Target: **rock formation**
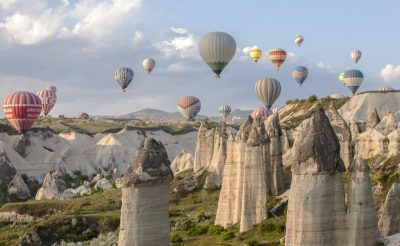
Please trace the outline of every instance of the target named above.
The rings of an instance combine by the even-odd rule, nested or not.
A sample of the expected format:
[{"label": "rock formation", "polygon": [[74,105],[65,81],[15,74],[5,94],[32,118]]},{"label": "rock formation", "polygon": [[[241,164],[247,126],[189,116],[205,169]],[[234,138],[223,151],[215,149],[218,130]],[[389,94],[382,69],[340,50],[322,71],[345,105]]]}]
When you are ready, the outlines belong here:
[{"label": "rock formation", "polygon": [[62,195],[65,189],[66,189],[66,185],[65,183],[58,173],[59,172],[53,171],[49,171],[44,180],[43,183],[42,187],[37,191],[35,198],[35,200],[56,199],[62,199]]},{"label": "rock formation", "polygon": [[64,191],[62,197],[64,199],[69,199],[73,198],[77,196],[91,195],[92,191],[91,190],[90,184],[88,181],[84,181],[84,183],[80,186],[74,189],[73,188],[69,188]]},{"label": "rock formation", "polygon": [[26,150],[29,145],[30,147],[31,143],[30,138],[26,135],[25,134],[21,136],[20,137],[15,143],[14,146],[14,150],[22,157],[26,157],[28,154],[27,150]]},{"label": "rock formation", "polygon": [[383,134],[378,131],[374,129],[370,130],[368,130],[359,135],[355,148],[357,157],[368,158],[372,157],[376,155],[385,153],[387,149],[388,140]]},{"label": "rock formation", "polygon": [[372,183],[369,174],[370,167],[361,159],[356,159],[349,167],[350,176],[347,200],[347,205],[346,226],[348,238],[347,245],[352,245],[375,246],[376,242],[379,237],[375,205],[372,192]]},{"label": "rock formation", "polygon": [[389,134],[388,135],[387,137],[389,141],[388,146],[388,156],[392,156],[397,155],[400,151],[400,129],[396,129],[398,130],[395,130]]},{"label": "rock formation", "polygon": [[350,127],[351,134],[352,140],[356,140],[358,137],[360,133],[360,131],[357,124],[355,123],[351,123],[349,127]]},{"label": "rock formation", "polygon": [[10,160],[7,155],[4,149],[0,149],[0,182],[5,184],[8,185],[13,179],[16,174],[16,170],[15,169],[12,165]]},{"label": "rock formation", "polygon": [[167,153],[163,144],[151,138],[145,140],[144,146],[138,152],[135,159],[135,165],[129,167],[123,178],[122,199],[119,239],[118,246],[149,246],[170,245],[170,231],[168,205],[169,182],[173,179],[173,175]]},{"label": "rock formation", "polygon": [[389,236],[400,232],[400,185],[396,182],[392,184],[392,185],[386,197],[382,215],[380,220],[378,224],[381,235],[385,236]]},{"label": "rock formation", "polygon": [[95,189],[103,190],[107,190],[111,189],[113,184],[112,185],[112,180],[107,179],[105,178],[101,178],[103,179],[98,180],[94,186]]},{"label": "rock formation", "polygon": [[397,124],[392,113],[390,112],[388,112],[376,126],[375,129],[385,135],[390,134],[388,133],[392,132],[397,129]]},{"label": "rock formation", "polygon": [[8,187],[8,191],[10,194],[14,194],[19,198],[25,199],[31,197],[31,195],[30,191],[23,178],[22,177],[21,173],[17,173],[11,182]]},{"label": "rock formation", "polygon": [[174,174],[191,169],[193,169],[193,164],[194,160],[193,156],[184,149],[174,158],[174,159],[171,164],[171,168],[174,173]]},{"label": "rock formation", "polygon": [[352,153],[352,144],[351,139],[352,141],[351,131],[349,127],[343,118],[338,112],[333,103],[332,102],[329,108],[326,112],[326,116],[327,116],[335,132],[340,144],[340,151],[341,149],[340,155],[346,167],[348,167],[350,164],[353,158]]},{"label": "rock formation", "polygon": [[368,116],[368,119],[366,127],[366,131],[372,130],[373,129],[379,124],[380,120],[380,118],[377,112],[376,108],[372,109],[374,110],[371,110]]},{"label": "rock formation", "polygon": [[215,128],[208,130],[206,126],[202,123],[198,131],[198,135],[194,160],[194,172],[198,172],[200,169],[205,168],[209,166],[213,157],[214,151],[214,142]]},{"label": "rock formation", "polygon": [[302,131],[302,134],[296,140],[294,144],[292,175],[292,181],[289,193],[289,200],[287,216],[286,229],[285,245],[289,246],[294,245],[345,245],[345,220],[346,212],[343,181],[341,173],[345,171],[345,167],[340,157],[340,144],[332,127],[322,108],[317,107],[313,112],[311,118],[301,124],[309,131]]}]

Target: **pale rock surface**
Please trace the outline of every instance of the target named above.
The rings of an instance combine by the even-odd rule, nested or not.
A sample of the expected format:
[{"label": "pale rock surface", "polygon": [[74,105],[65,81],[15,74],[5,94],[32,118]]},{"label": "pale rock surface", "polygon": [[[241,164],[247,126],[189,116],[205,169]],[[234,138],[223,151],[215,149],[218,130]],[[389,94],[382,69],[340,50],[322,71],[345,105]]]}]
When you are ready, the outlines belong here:
[{"label": "pale rock surface", "polygon": [[368,130],[359,135],[355,148],[357,157],[366,158],[364,159],[369,158],[375,156],[379,154],[384,154],[387,149],[388,142],[389,140],[383,134],[378,131],[374,129],[370,130]]},{"label": "pale rock surface", "polygon": [[10,184],[8,186],[8,191],[10,194],[14,194],[18,197],[23,199],[31,197],[31,194],[29,189],[22,177],[22,175],[21,173],[17,173],[14,177]]},{"label": "pale rock surface", "polygon": [[174,159],[171,164],[171,168],[175,175],[183,171],[190,170],[188,169],[193,169],[193,165],[194,159],[191,153],[188,153],[184,148]]},{"label": "pale rock surface", "polygon": [[195,173],[199,171],[200,169],[207,168],[210,164],[213,157],[214,151],[214,137],[216,129],[214,128],[208,130],[206,126],[202,123],[198,131],[198,136],[196,144],[196,148],[194,160],[194,171]]},{"label": "pale rock surface", "polygon": [[107,178],[103,178],[99,180],[98,180],[94,186],[95,189],[104,190],[108,190],[112,188],[112,180],[106,179]]},{"label": "pale rock surface", "polygon": [[379,236],[377,222],[376,210],[372,192],[372,183],[369,174],[370,167],[362,159],[358,158],[349,167],[350,177],[347,198],[347,205],[346,226],[348,238],[347,245],[352,245],[375,246]]},{"label": "pale rock surface", "polygon": [[381,120],[376,109],[377,108],[375,108],[371,110],[368,116],[368,119],[366,127],[366,131],[369,131],[373,129],[379,124]]},{"label": "pale rock surface", "polygon": [[358,137],[360,133],[359,129],[356,123],[350,123],[349,125],[351,133],[352,140],[356,140]]},{"label": "pale rock surface", "polygon": [[122,199],[119,239],[118,246],[161,246],[170,244],[170,231],[168,205],[168,198],[169,184],[173,177],[173,173],[170,167],[170,162],[165,148],[163,144],[151,138],[146,139],[143,147],[139,149],[135,159],[135,167],[131,166],[128,169],[123,178]]},{"label": "pale rock surface", "polygon": [[92,184],[96,184],[101,178],[102,180],[102,175],[99,173],[97,173],[93,178],[91,181]]},{"label": "pale rock surface", "polygon": [[392,156],[397,155],[400,151],[400,129],[398,129],[388,134],[387,138],[389,139],[388,150],[388,156]]},{"label": "pale rock surface", "polygon": [[387,194],[381,218],[378,224],[380,233],[384,236],[389,236],[400,232],[400,185],[396,182],[392,184],[392,186]]},{"label": "pale rock surface", "polygon": [[53,171],[49,171],[45,178],[42,186],[37,192],[35,198],[35,200],[44,200],[49,199],[47,200],[56,199],[62,199],[62,195],[65,189],[66,189],[66,185],[58,173],[59,172]]},{"label": "pale rock surface", "polygon": [[0,222],[4,222],[8,223],[12,222],[19,223],[25,223],[32,222],[34,219],[34,217],[30,215],[26,214],[20,214],[13,211],[9,212],[9,211],[5,212],[0,212]]},{"label": "pale rock surface", "polygon": [[390,236],[386,236],[384,237],[379,241],[383,243],[383,245],[388,246],[399,246],[400,244],[400,233],[396,234]]},{"label": "pale rock surface", "polygon": [[285,245],[289,246],[326,245],[338,246],[346,245],[345,228],[345,221],[346,211],[342,173],[346,169],[340,157],[340,144],[332,127],[322,108],[317,107],[313,112],[311,118],[302,123],[304,128],[308,129],[308,131],[302,131],[302,135],[297,138],[294,145],[292,172],[292,181],[289,193],[289,200],[286,225],[286,230]]},{"label": "pale rock surface", "polygon": [[7,185],[11,182],[16,174],[16,171],[11,162],[4,148],[1,148],[0,151],[0,182],[1,182]]},{"label": "pale rock surface", "polygon": [[393,114],[390,112],[386,113],[378,125],[376,125],[375,129],[380,132],[384,135],[387,135],[397,129],[398,125],[398,124],[395,120]]},{"label": "pale rock surface", "polygon": [[65,199],[69,199],[73,198],[77,196],[91,195],[92,191],[91,193],[90,183],[88,181],[84,181],[84,183],[80,186],[74,189],[73,188],[69,188],[64,191],[62,196],[64,200]]},{"label": "pale rock surface", "polygon": [[331,103],[328,109],[325,113],[329,120],[339,141],[340,145],[340,155],[346,167],[348,167],[350,164],[353,158],[352,151],[352,138],[351,131],[348,125],[341,115],[338,112],[333,103]]}]

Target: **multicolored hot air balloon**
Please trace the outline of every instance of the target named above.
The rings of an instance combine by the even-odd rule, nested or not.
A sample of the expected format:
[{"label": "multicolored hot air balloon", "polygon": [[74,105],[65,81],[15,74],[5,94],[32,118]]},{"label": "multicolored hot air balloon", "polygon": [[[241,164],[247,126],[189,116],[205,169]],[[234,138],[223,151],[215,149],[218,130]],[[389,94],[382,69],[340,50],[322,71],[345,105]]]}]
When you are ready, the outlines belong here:
[{"label": "multicolored hot air balloon", "polygon": [[76,117],[78,119],[89,119],[90,117],[87,113],[83,112],[79,112]]},{"label": "multicolored hot air balloon", "polygon": [[344,72],[341,72],[338,77],[340,82],[343,82],[341,83],[345,84],[344,79]]},{"label": "multicolored hot air balloon", "polygon": [[357,50],[353,50],[350,54],[352,60],[356,63],[358,62],[362,55],[361,51],[356,49]]},{"label": "multicolored hot air balloon", "polygon": [[230,114],[231,112],[231,107],[228,105],[220,105],[219,108],[219,112],[224,121],[225,123],[227,118]]},{"label": "multicolored hot air balloon", "polygon": [[180,98],[177,105],[180,112],[183,117],[187,120],[193,119],[200,111],[201,107],[201,103],[199,99],[193,96],[184,96]]},{"label": "multicolored hot air balloon", "polygon": [[295,35],[294,41],[296,45],[301,46],[302,42],[303,44],[304,38],[302,35],[297,35],[296,37]]},{"label": "multicolored hot air balloon", "polygon": [[260,108],[256,108],[251,114],[251,117],[254,119],[258,116],[260,115],[263,120],[267,119],[268,117],[269,116],[273,114],[274,113],[270,110],[264,109],[266,108],[258,107]]},{"label": "multicolored hot air balloon", "polygon": [[54,106],[56,104],[57,98],[56,94],[51,90],[49,89],[44,89],[40,91],[35,94],[40,98],[42,104],[42,108],[41,115],[47,116]]},{"label": "multicolored hot air balloon", "polygon": [[358,70],[352,69],[348,70],[344,73],[344,82],[346,86],[350,89],[353,94],[354,95],[360,86],[363,81],[364,77],[362,72]]},{"label": "multicolored hot air balloon", "polygon": [[308,75],[308,69],[306,67],[302,66],[298,66],[293,70],[292,74],[293,80],[294,78],[297,82],[300,87],[306,79]]},{"label": "multicolored hot air balloon", "polygon": [[231,35],[223,32],[211,32],[202,36],[199,42],[198,50],[200,55],[205,62],[211,69],[216,75],[216,78],[219,78],[221,73],[225,67],[231,60],[235,54],[236,50],[236,43],[234,39]]},{"label": "multicolored hot air balloon", "polygon": [[287,56],[286,51],[283,51],[285,50],[278,48],[274,48],[276,49],[270,50],[268,54],[269,58],[274,65],[278,70],[285,60]]},{"label": "multicolored hot air balloon", "polygon": [[37,119],[40,114],[42,110],[42,104],[38,96],[33,93],[25,91],[19,91],[11,94],[7,97],[3,105],[3,108],[5,116],[14,128],[20,133],[22,133],[30,129]]},{"label": "multicolored hot air balloon", "polygon": [[148,72],[150,74],[151,72],[154,68],[156,64],[155,60],[151,58],[147,58],[145,59],[144,59],[142,63],[144,70]]},{"label": "multicolored hot air balloon", "polygon": [[249,51],[249,55],[253,61],[257,62],[262,56],[262,50],[260,49],[256,46],[250,49],[252,50]]},{"label": "multicolored hot air balloon", "polygon": [[127,67],[122,67],[115,71],[114,77],[116,81],[120,86],[123,90],[125,93],[125,90],[129,85],[133,79],[134,75],[134,74],[133,70]]},{"label": "multicolored hot air balloon", "polygon": [[56,86],[52,85],[48,85],[50,86],[46,87],[46,89],[50,90],[54,93],[58,92],[57,91],[57,90]]},{"label": "multicolored hot air balloon", "polygon": [[281,90],[281,86],[278,80],[277,80],[273,78],[264,78],[257,81],[256,80],[255,87],[255,92],[260,101],[264,104],[267,109],[269,110],[273,104],[278,98],[280,94]]}]

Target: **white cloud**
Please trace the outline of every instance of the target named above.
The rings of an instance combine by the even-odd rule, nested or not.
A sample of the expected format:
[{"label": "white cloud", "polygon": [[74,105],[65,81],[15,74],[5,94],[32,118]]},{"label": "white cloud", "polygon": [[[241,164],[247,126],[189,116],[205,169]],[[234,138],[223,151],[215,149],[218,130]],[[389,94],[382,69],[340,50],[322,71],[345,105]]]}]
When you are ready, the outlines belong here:
[{"label": "white cloud", "polygon": [[287,55],[288,58],[293,58],[297,55],[293,52],[288,52]]},{"label": "white cloud", "polygon": [[390,64],[388,64],[382,69],[381,70],[380,74],[382,78],[385,82],[391,82],[397,79],[400,79],[400,65],[395,66]]},{"label": "white cloud", "polygon": [[133,40],[136,44],[137,43],[141,41],[143,37],[143,33],[140,31],[135,31],[133,34]]},{"label": "white cloud", "polygon": [[158,43],[154,46],[166,56],[169,57],[175,54],[177,54],[182,58],[191,57],[195,55],[195,39],[194,34],[189,32],[185,29],[183,28],[179,28],[171,27],[171,30],[175,36],[175,37],[170,40],[166,40]]},{"label": "white cloud", "polygon": [[326,71],[330,73],[335,73],[335,71],[331,65],[327,64],[322,61],[320,61],[320,62],[316,64],[316,67]]},{"label": "white cloud", "polygon": [[248,46],[242,49],[241,51],[246,55],[248,55],[248,52],[252,49],[258,48],[258,46],[256,45],[252,46]]}]

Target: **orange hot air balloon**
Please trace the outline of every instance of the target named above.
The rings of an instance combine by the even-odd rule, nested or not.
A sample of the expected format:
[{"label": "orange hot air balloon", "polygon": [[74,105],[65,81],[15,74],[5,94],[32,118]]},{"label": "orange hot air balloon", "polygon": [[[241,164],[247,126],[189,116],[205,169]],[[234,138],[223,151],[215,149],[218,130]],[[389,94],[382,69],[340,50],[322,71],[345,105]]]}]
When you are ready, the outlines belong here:
[{"label": "orange hot air balloon", "polygon": [[270,50],[268,54],[269,58],[276,68],[279,69],[281,65],[282,65],[285,60],[287,56],[286,51],[283,51],[285,50],[278,48],[274,48],[276,49]]}]

